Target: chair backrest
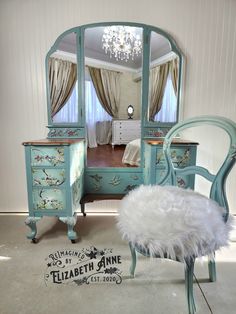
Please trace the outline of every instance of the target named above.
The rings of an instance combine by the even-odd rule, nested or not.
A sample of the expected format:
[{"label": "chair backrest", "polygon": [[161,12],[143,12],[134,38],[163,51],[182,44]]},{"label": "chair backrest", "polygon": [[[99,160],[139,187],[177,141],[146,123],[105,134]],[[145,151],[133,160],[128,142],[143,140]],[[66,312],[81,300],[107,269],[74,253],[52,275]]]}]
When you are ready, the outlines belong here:
[{"label": "chair backrest", "polygon": [[[201,116],[189,119],[188,119],[175,125],[167,134],[164,141],[163,148],[164,155],[167,163],[167,173],[163,180],[159,183],[164,185],[167,181],[173,185],[177,185],[177,175],[190,175],[196,174],[201,176],[211,182],[211,186],[210,193],[209,197],[217,202],[221,206],[225,208],[224,220],[227,221],[229,214],[229,209],[225,191],[225,185],[227,177],[234,165],[236,160],[236,123],[229,119],[223,117],[215,116]],[[222,129],[228,134],[230,141],[229,149],[227,155],[219,169],[216,174],[212,174],[205,168],[201,166],[188,166],[184,168],[175,168],[174,164],[171,159],[170,147],[172,140],[179,132],[184,130],[188,128],[196,127],[202,125],[212,125],[218,127]]]}]

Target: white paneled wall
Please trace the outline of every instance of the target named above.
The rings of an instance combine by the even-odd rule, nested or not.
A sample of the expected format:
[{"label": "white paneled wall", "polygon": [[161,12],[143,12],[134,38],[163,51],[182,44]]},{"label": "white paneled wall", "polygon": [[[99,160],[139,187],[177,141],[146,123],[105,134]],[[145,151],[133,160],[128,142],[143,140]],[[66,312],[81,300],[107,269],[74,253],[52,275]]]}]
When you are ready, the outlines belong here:
[{"label": "white paneled wall", "polygon": [[[45,138],[47,121],[44,64],[45,55],[58,35],[68,28],[88,23],[107,21],[127,21],[140,22],[157,26],[169,32],[175,39],[186,57],[186,71],[183,98],[184,102],[183,117],[188,117],[203,114],[214,114],[226,116],[236,120],[236,0],[159,0],[131,1],[123,0],[118,1],[106,0],[95,1],[91,0],[10,0],[1,0],[0,5],[0,107],[1,146],[0,161],[1,186],[0,193],[0,211],[25,211],[27,207],[27,200],[24,161],[24,151],[21,143],[25,140]],[[236,202],[234,189],[236,185],[235,170],[230,179],[230,183],[228,187],[230,204],[236,214]],[[215,157],[221,154],[221,141],[215,147]]]}]

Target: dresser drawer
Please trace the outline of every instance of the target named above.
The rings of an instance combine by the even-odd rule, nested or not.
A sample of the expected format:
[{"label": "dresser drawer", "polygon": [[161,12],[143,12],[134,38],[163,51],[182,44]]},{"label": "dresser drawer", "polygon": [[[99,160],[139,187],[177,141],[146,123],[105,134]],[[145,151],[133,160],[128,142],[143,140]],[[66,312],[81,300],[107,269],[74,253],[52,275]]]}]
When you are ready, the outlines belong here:
[{"label": "dresser drawer", "polygon": [[131,120],[114,120],[112,124],[112,141],[113,145],[118,144],[126,144],[133,140],[141,137],[141,124],[140,120],[133,120],[129,119]]},{"label": "dresser drawer", "polygon": [[37,188],[33,188],[32,195],[33,205],[33,209],[36,210],[62,210],[66,208],[66,194],[64,189],[56,189],[58,188],[51,189],[41,188],[43,189]]},{"label": "dresser drawer", "polygon": [[43,186],[41,187],[48,186],[60,186],[64,184],[66,180],[66,176],[65,169],[44,168],[38,168],[32,167],[32,182],[33,186]]},{"label": "dresser drawer", "polygon": [[33,146],[32,148],[31,146],[31,165],[34,166],[51,166],[55,167],[56,166],[60,166],[65,164],[64,147],[37,147]]},{"label": "dresser drawer", "polygon": [[[184,147],[180,148],[175,148],[171,149],[171,155],[172,161],[174,164],[176,168],[178,168],[185,167],[191,164],[191,149],[188,147]],[[165,164],[165,158],[162,149],[158,149],[157,151],[156,160],[156,165],[157,167],[166,165]]]},{"label": "dresser drawer", "polygon": [[[181,175],[183,176],[177,176],[177,186],[183,188],[192,187],[191,183],[192,177],[193,176],[185,176]],[[161,181],[166,175],[166,169],[162,168],[164,169],[157,169],[156,172],[156,184],[159,184]],[[166,185],[170,185],[170,181],[168,181],[167,180]]]}]

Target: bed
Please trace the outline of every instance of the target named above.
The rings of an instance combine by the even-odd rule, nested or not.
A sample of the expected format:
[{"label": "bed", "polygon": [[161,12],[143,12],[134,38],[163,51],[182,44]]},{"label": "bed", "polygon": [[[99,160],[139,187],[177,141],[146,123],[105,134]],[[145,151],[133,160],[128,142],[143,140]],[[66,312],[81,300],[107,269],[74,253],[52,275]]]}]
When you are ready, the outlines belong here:
[{"label": "bed", "polygon": [[134,166],[140,166],[140,150],[141,142],[140,138],[132,141],[127,144],[123,155],[122,162],[122,163],[127,164]]}]

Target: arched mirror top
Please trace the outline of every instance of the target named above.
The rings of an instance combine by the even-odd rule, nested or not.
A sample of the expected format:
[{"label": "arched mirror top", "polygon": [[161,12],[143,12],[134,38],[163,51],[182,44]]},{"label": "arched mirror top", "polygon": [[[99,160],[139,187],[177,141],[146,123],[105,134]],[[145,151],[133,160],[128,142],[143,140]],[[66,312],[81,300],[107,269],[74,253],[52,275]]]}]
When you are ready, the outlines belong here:
[{"label": "arched mirror top", "polygon": [[126,22],[101,22],[99,23],[95,23],[82,25],[80,26],[74,27],[65,31],[61,34],[58,37],[55,41],[55,42],[48,52],[46,56],[46,59],[54,52],[58,49],[58,46],[63,38],[68,34],[79,34],[79,35],[85,31],[85,29],[93,28],[98,27],[105,27],[117,25],[134,27],[138,28],[142,28],[144,31],[144,33],[148,34],[153,31],[154,32],[166,38],[168,41],[172,51],[176,53],[180,58],[182,58],[182,54],[175,41],[169,33],[160,28],[150,25],[140,23]]},{"label": "arched mirror top", "polygon": [[[58,37],[46,56],[47,94],[48,114],[49,127],[84,127],[85,123],[85,90],[84,83],[86,79],[86,74],[85,67],[87,63],[86,59],[95,59],[99,55],[99,62],[113,63],[115,70],[115,66],[130,68],[137,74],[133,74],[134,81],[140,81],[140,110],[135,110],[136,118],[142,120],[142,128],[163,127],[169,127],[178,122],[180,107],[180,99],[182,75],[183,55],[172,37],[165,31],[157,27],[145,24],[125,22],[105,22],[85,25],[72,28],[64,32]],[[141,48],[134,59],[124,60],[115,60],[115,57],[111,58],[101,46],[101,40],[105,29],[111,28],[116,26],[136,29],[138,39],[141,43]],[[56,89],[53,84],[56,83],[57,87],[61,84],[59,77],[58,64],[64,62],[61,60],[67,60],[73,64],[70,68],[70,76],[74,76],[69,88],[68,86],[63,96],[55,94]],[[73,118],[69,117],[58,119],[57,115],[60,115],[61,105],[67,103],[72,92],[72,88],[76,94],[76,104],[73,110]],[[167,90],[171,93],[175,99],[174,112],[171,117],[167,114],[164,118],[162,111],[165,106],[161,104],[165,101]],[[57,72],[52,71],[51,62],[56,63],[55,67]],[[172,104],[166,110],[172,110]],[[159,74],[165,71],[164,77]],[[162,85],[155,83],[162,81]],[[54,81],[52,85],[52,77],[54,77]],[[55,77],[57,77],[57,81],[55,83]],[[123,105],[127,108],[127,104]]]}]

